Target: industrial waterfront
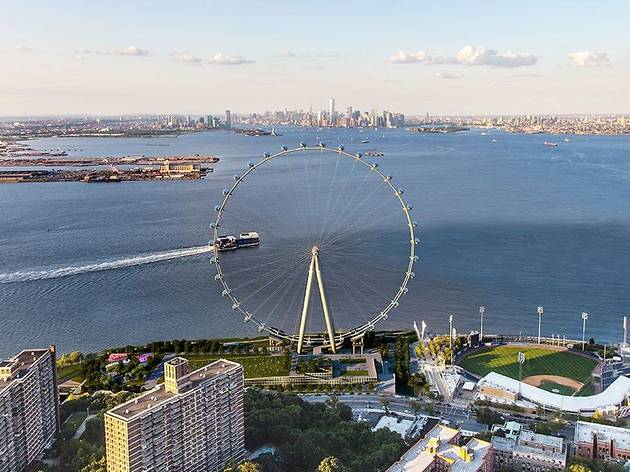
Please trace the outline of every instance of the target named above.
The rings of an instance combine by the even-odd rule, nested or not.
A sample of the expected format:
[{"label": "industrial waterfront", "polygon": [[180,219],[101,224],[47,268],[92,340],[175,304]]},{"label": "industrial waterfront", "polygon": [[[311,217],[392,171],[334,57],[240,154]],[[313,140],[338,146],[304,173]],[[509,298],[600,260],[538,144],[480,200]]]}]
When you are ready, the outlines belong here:
[{"label": "industrial waterfront", "polygon": [[[5,314],[1,325],[2,356],[29,344],[56,343],[62,351],[77,349],[91,351],[110,345],[144,342],[164,337],[164,331],[181,338],[241,335],[244,325],[220,296],[206,251],[189,251],[207,245],[214,208],[233,176],[266,151],[276,151],[283,145],[324,142],[332,148],[343,143],[350,152],[382,151],[386,156],[375,158],[405,190],[406,199],[412,206],[422,242],[413,290],[381,328],[408,328],[414,320],[426,319],[433,330],[445,330],[449,313],[456,313],[460,331],[477,325],[477,304],[486,303],[488,330],[534,334],[537,304],[545,305],[544,333],[579,334],[581,311],[590,312],[589,335],[602,340],[618,340],[620,318],[629,305],[630,216],[626,208],[630,197],[630,157],[628,136],[575,136],[553,149],[541,144],[550,136],[517,134],[475,129],[448,134],[410,133],[403,129],[312,129],[276,127],[282,136],[245,136],[221,130],[158,138],[163,146],[152,146],[156,138],[47,138],[28,141],[33,149],[82,149],[68,154],[68,158],[141,155],[156,156],[210,154],[221,159],[207,179],[182,182],[138,182],[113,186],[90,186],[67,183],[0,186],[0,209],[6,222],[0,229],[0,298]],[[263,198],[271,189],[271,184],[256,189]]]}]

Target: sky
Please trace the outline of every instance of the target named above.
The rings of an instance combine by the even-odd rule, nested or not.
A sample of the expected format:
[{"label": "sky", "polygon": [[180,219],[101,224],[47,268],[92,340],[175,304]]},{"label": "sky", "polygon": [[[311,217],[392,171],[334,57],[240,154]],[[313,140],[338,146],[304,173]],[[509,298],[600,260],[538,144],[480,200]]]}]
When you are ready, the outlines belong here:
[{"label": "sky", "polygon": [[329,97],[335,97],[337,109],[386,110],[414,115],[571,114],[630,113],[630,1],[457,1],[273,1],[160,1],[140,0],[88,2],[84,1],[0,0],[0,117],[57,114],[87,114],[110,115],[144,113],[218,114],[227,109],[240,113],[285,109],[326,109]]}]

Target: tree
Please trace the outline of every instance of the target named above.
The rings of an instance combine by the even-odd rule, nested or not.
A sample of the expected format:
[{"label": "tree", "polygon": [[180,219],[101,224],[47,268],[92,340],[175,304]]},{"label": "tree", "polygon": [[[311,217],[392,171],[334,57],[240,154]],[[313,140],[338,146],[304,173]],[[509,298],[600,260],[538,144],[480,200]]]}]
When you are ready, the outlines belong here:
[{"label": "tree", "polygon": [[260,466],[254,462],[248,461],[241,464],[237,467],[236,472],[262,472]]},{"label": "tree", "polygon": [[317,469],[317,472],[339,472],[341,469],[339,462],[337,458],[333,456],[330,456],[323,459],[320,463]]},{"label": "tree", "polygon": [[568,469],[569,471],[570,472],[591,472],[591,469],[587,467],[587,466],[581,463],[575,463],[570,465]]},{"label": "tree", "polygon": [[389,407],[391,403],[391,399],[389,398],[381,398],[380,401],[381,404],[386,413],[389,413]]},{"label": "tree", "polygon": [[421,405],[419,401],[414,399],[412,399],[409,403],[411,408],[415,415],[418,415],[421,409]]}]

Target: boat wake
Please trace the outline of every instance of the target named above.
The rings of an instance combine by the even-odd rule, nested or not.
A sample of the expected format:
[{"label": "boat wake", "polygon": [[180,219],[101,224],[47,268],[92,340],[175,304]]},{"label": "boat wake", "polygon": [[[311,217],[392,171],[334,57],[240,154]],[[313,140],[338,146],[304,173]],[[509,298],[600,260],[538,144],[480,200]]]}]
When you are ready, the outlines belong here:
[{"label": "boat wake", "polygon": [[31,281],[57,278],[91,272],[102,271],[128,267],[141,265],[207,253],[213,250],[212,246],[200,246],[147,254],[90,264],[37,270],[28,270],[4,273],[0,273],[0,284]]}]

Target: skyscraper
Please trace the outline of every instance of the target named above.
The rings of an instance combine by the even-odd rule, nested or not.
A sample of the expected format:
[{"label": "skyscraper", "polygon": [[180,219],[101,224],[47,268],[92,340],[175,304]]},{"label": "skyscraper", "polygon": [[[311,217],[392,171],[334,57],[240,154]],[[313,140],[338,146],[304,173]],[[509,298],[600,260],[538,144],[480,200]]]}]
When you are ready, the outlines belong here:
[{"label": "skyscraper", "polygon": [[0,362],[0,472],[18,472],[26,469],[29,464],[36,460],[41,459],[46,449],[52,446],[59,427],[59,402],[56,381],[56,364],[55,349],[53,345],[48,349],[40,349],[24,350],[11,359]]},{"label": "skyscraper", "polygon": [[105,416],[105,440],[108,472],[130,472],[150,470],[184,470],[223,471],[229,461],[239,462],[244,458],[243,369],[240,364],[225,360],[219,360],[190,373],[188,363],[185,359],[177,357],[165,363],[165,383],[130,401],[108,411]]},{"label": "skyscraper", "polygon": [[349,128],[354,126],[353,121],[353,110],[351,106],[349,106],[347,107],[346,118],[346,127],[348,127]]},{"label": "skyscraper", "polygon": [[225,126],[227,129],[231,129],[232,125],[231,112],[230,110],[226,110],[226,119]]},{"label": "skyscraper", "polygon": [[330,97],[329,106],[329,118],[331,126],[336,124],[335,100],[333,97]]}]

